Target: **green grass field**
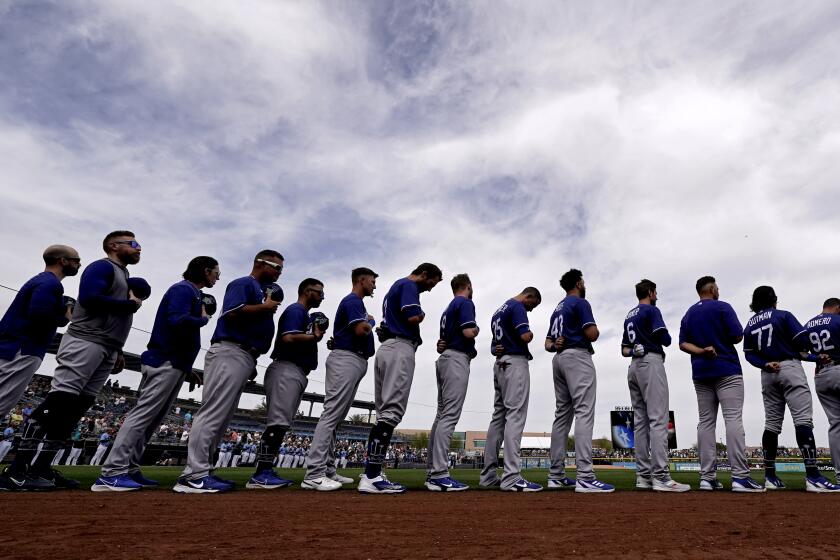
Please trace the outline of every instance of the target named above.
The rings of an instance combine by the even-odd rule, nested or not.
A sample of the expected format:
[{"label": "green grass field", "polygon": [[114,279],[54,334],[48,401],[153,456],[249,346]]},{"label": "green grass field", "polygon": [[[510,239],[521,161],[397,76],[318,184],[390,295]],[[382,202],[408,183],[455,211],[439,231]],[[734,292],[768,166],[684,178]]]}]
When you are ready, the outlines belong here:
[{"label": "green grass field", "polygon": [[[595,469],[599,480],[615,485],[618,490],[635,490],[635,471],[620,469]],[[420,469],[390,469],[385,472],[392,480],[404,484],[410,489],[424,489],[425,471]],[[143,468],[144,475],[161,483],[161,490],[170,490],[182,469],[181,467],[160,467],[151,466]],[[79,466],[75,467],[60,467],[61,471],[67,476],[80,481],[83,488],[87,488],[95,481],[100,471],[99,467]],[[251,467],[219,469],[217,475],[236,482],[241,489],[253,472]],[[473,489],[486,490],[478,488],[479,470],[457,469],[451,472],[456,479],[470,485]],[[780,473],[779,476],[791,490],[804,490],[804,473]],[[672,475],[677,481],[690,484],[695,490],[699,483],[698,473],[685,473],[677,472]],[[524,470],[523,474],[528,480],[545,485],[548,470]],[[277,469],[278,474],[299,484],[304,476],[304,469]],[[720,472],[718,477],[725,487],[729,488],[730,476],[728,472]],[[345,476],[356,478],[361,473],[360,469],[348,469],[340,472]],[[763,473],[754,472],[753,476],[758,482],[763,482]],[[575,469],[570,469],[567,474],[573,478]],[[299,489],[299,485],[292,488]]]}]

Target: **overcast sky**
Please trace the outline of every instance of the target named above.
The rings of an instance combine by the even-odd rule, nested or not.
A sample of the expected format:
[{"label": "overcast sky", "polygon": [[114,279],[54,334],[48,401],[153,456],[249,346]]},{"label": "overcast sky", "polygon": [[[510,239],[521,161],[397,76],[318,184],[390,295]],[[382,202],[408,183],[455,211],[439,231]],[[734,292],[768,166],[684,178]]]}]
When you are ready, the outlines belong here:
[{"label": "overcast sky", "polygon": [[[595,345],[599,385],[595,436],[609,434],[609,410],[629,403],[625,360],[618,353],[623,316],[635,303],[633,285],[643,276],[658,282],[661,309],[674,337],[700,275],[712,274],[744,323],[752,288],[765,282],[775,286],[781,303],[803,322],[820,312],[823,299],[840,295],[840,245],[836,231],[840,166],[839,4],[828,2],[378,2],[37,2],[0,1],[0,211],[1,283],[16,288],[41,269],[40,252],[51,243],[72,244],[87,263],[102,257],[101,240],[109,230],[131,229],[143,246],[142,260],[131,273],[149,279],[155,294],[134,318],[136,327],[151,329],[158,300],[194,255],[210,254],[221,262],[222,282],[211,292],[221,299],[226,281],[247,274],[256,251],[272,247],[287,256],[281,282],[291,303],[298,281],[310,275],[325,281],[324,310],[329,316],[350,288],[349,270],[366,265],[380,273],[378,292],[367,308],[378,318],[387,286],[425,260],[440,265],[447,281],[420,299],[428,315],[404,428],[428,428],[433,421],[436,392],[433,344],[453,273],[468,272],[472,276],[481,335],[460,430],[485,430],[494,400],[488,322],[497,306],[529,284],[541,289],[545,302],[530,315],[535,334],[528,431],[550,431],[554,408],[549,354],[540,350],[553,306],[563,297],[557,280],[569,267],[582,268],[601,337]],[[697,409],[688,357],[672,347],[666,362],[680,447],[696,442]],[[758,371],[742,360],[746,384],[745,421],[748,444],[760,444],[763,414]],[[825,414],[813,395],[817,443],[827,445]],[[135,330],[126,349],[141,353],[149,336]],[[323,392],[324,365],[310,375],[309,391]],[[373,400],[372,362],[358,397]],[[781,442],[796,443],[788,414]],[[0,310],[7,307],[14,294],[0,289]],[[79,277],[65,281],[66,293],[76,295]],[[136,387],[140,375],[126,373],[120,381]],[[214,321],[202,333],[207,346]]]}]

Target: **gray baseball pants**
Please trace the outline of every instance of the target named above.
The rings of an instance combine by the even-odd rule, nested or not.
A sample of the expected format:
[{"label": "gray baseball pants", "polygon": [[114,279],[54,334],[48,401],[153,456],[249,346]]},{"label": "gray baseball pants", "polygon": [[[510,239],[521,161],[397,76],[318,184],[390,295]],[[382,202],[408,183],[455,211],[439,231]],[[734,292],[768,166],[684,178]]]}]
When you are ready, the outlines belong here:
[{"label": "gray baseball pants", "polygon": [[42,362],[38,356],[22,355],[19,350],[12,360],[0,360],[0,418],[6,415],[17,405]]},{"label": "gray baseball pants", "polygon": [[829,429],[828,434],[830,451],[835,472],[840,473],[840,365],[832,365],[821,370],[815,377],[815,385],[818,397],[829,421]]},{"label": "gray baseball pants", "polygon": [[275,360],[268,366],[264,380],[264,384],[266,395],[267,415],[266,426],[281,426],[287,428],[293,424],[304,391],[308,384],[307,372],[292,362],[283,360]]},{"label": "gray baseball pants", "polygon": [[591,355],[586,349],[572,348],[556,354],[552,360],[552,364],[556,404],[555,417],[552,427],[551,447],[550,451],[551,465],[548,479],[560,479],[565,477],[565,461],[568,436],[574,418],[575,456],[578,479],[587,481],[596,480],[592,465],[592,435],[594,424],[596,393],[596,373]]},{"label": "gray baseball pants", "polygon": [[140,463],[145,448],[158,427],[164,420],[178,395],[186,374],[175,368],[167,361],[159,367],[141,365],[142,377],[138,390],[138,399],[135,407],[129,411],[115,439],[112,449],[102,468],[102,476],[116,476],[140,471]]},{"label": "gray baseball pants", "polygon": [[51,391],[97,396],[111,374],[118,356],[118,350],[93,342],[77,338],[65,333],[60,343],[56,358],[59,365],[55,370],[51,386]]},{"label": "gray baseball pants", "polygon": [[[521,477],[520,447],[522,435],[526,421],[530,391],[530,378],[528,362],[526,356],[513,356],[505,355],[496,360],[494,367],[494,410],[487,434],[484,457],[484,467],[480,476],[480,486],[492,486],[500,484],[503,489],[511,488]],[[497,472],[499,454],[502,444],[504,440],[504,472],[500,482]]]},{"label": "gray baseball pants", "polygon": [[360,382],[367,372],[368,361],[358,354],[345,350],[333,350],[326,359],[325,394],[324,408],[316,426],[306,462],[306,480],[312,480],[327,476],[332,476],[336,473],[335,454],[336,431],[339,424],[347,417]]},{"label": "gray baseball pants", "polygon": [[701,479],[711,481],[716,478],[716,441],[715,434],[718,409],[722,409],[726,432],[727,453],[731,467],[733,477],[744,478],[749,477],[749,470],[746,458],[745,439],[742,417],[744,394],[743,378],[740,374],[722,377],[695,379],[694,383],[698,404],[699,419],[697,431],[701,470]]},{"label": "gray baseball pants", "polygon": [[643,356],[633,358],[628,370],[628,384],[634,412],[634,429],[635,455],[638,469],[637,476],[656,479],[664,482],[670,480],[668,452],[669,391],[663,356],[655,353],[649,353]]},{"label": "gray baseball pants", "polygon": [[449,477],[449,454],[452,435],[460,418],[467,391],[470,371],[470,357],[463,352],[452,350],[445,350],[436,362],[436,371],[438,391],[438,402],[436,416],[429,435],[427,470],[430,478],[438,478]]},{"label": "gray baseball pants", "polygon": [[255,360],[250,354],[236,344],[223,341],[212,344],[206,355],[202,396],[202,405],[194,417],[193,426],[188,442],[188,458],[186,468],[181,475],[195,480],[208,475],[213,469],[211,459],[235,413],[242,392],[255,365]]},{"label": "gray baseball pants", "polygon": [[392,338],[382,343],[377,351],[374,364],[375,400],[377,415],[377,421],[396,426],[400,423],[406,410],[414,374],[416,346],[407,340],[399,338]]},{"label": "gray baseball pants", "polygon": [[813,428],[812,396],[805,372],[799,360],[786,360],[780,362],[781,368],[778,373],[761,371],[762,393],[765,411],[765,430],[778,434],[782,431],[786,404],[790,409],[794,426],[807,426]]}]

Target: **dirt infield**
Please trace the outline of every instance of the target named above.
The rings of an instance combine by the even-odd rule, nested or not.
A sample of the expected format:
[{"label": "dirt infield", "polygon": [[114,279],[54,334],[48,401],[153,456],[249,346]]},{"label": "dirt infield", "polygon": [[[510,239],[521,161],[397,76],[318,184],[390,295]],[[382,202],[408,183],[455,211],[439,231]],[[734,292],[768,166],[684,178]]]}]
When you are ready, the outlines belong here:
[{"label": "dirt infield", "polygon": [[4,557],[19,560],[51,558],[165,558],[169,559],[240,558],[543,558],[611,556],[658,558],[834,558],[840,556],[837,522],[840,517],[840,496],[808,494],[794,491],[760,495],[706,494],[697,491],[677,496],[627,491],[608,495],[580,495],[566,490],[525,495],[483,490],[448,495],[414,491],[402,496],[365,496],[349,490],[326,494],[279,490],[270,492],[240,491],[225,495],[178,495],[165,491],[112,494],[73,492],[0,494],[6,521],[0,540]]}]

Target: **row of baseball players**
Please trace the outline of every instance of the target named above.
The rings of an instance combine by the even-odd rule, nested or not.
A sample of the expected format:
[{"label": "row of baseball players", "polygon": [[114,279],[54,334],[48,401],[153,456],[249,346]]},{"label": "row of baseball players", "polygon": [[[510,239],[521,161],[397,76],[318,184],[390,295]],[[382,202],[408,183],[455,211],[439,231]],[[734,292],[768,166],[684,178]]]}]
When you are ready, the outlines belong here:
[{"label": "row of baseball players", "polygon": [[[303,489],[334,490],[353,481],[336,473],[333,451],[336,427],[346,416],[373,354],[377,423],[371,431],[359,491],[367,493],[402,493],[406,487],[388,480],[381,468],[393,431],[404,415],[413,376],[415,352],[421,342],[419,324],[426,318],[418,297],[443,279],[441,270],[426,262],[392,285],[384,300],[379,351],[374,353],[374,320],[364,307],[363,298],[373,294],[377,276],[370,268],[356,268],[352,274],[352,291],[338,304],[326,367],[325,405],[312,442]],[[70,325],[61,343],[51,391],[27,423],[15,460],[0,478],[1,486],[10,489],[72,487],[76,485],[49,466],[53,455],[118,364],[132,317],[149,293],[148,284],[133,285],[126,266],[139,262],[141,248],[131,232],[119,231],[107,235],[102,245],[108,257],[86,267]],[[195,419],[188,446],[188,464],[173,490],[185,493],[225,492],[234,485],[214,475],[211,457],[232,417],[245,384],[254,376],[257,357],[269,351],[275,332],[273,316],[283,296],[277,282],[285,262],[279,252],[264,249],[255,256],[251,273],[229,283],[205,364],[202,406]],[[213,286],[219,278],[218,262],[210,257],[197,257],[189,263],[183,280],[169,288],[160,303],[147,352],[141,356],[143,376],[137,406],[129,413],[93,491],[128,491],[158,485],[141,474],[139,460],[152,432],[173,402],[199,351],[199,329],[208,322],[208,307],[216,304],[200,291]],[[791,409],[807,469],[808,490],[837,491],[815,468],[810,395],[801,365],[801,339],[813,346],[805,358],[821,362],[816,387],[831,422],[830,443],[836,467],[838,407],[829,406],[840,376],[836,312],[840,312],[840,300],[828,299],[823,314],[798,329],[791,314],[775,310],[775,296],[760,298],[770,288],[760,287],[753,308],[757,313],[748,325],[747,359],[762,368],[767,423],[764,440],[769,470],[786,403]],[[591,343],[599,337],[580,270],[571,269],[560,280],[567,294],[553,312],[544,348],[553,353],[556,407],[548,488],[574,487],[578,492],[612,492],[613,487],[594,478],[591,447],[596,382]],[[698,442],[701,456],[701,489],[716,489],[714,431],[718,407],[723,409],[735,491],[764,491],[764,487],[748,477],[742,424],[743,386],[735,345],[744,334],[730,305],[718,301],[714,278],[704,277],[696,284],[701,300],[690,308],[681,324],[680,347],[691,355],[699,408]],[[480,484],[512,491],[537,491],[543,488],[521,477],[519,451],[529,397],[528,344],[533,338],[526,314],[542,302],[539,291],[531,286],[504,303],[492,317],[495,399]],[[628,377],[635,414],[639,487],[681,492],[690,488],[671,480],[667,465],[668,392],[662,357],[670,339],[657,307],[655,284],[644,280],[636,287],[639,303],[626,318],[622,353],[632,357]],[[307,374],[317,366],[317,345],[325,333],[324,323],[309,316],[324,298],[323,283],[310,277],[299,284],[298,300],[281,313],[271,364],[266,372],[267,426],[257,453],[256,471],[245,487],[271,490],[292,484],[274,473],[273,462],[307,385]],[[28,384],[57,328],[70,319],[59,280],[78,271],[81,261],[72,247],[52,246],[44,254],[47,269],[24,285],[0,325],[0,401],[18,402],[17,386]],[[449,441],[462,411],[478,331],[469,276],[460,273],[451,280],[454,297],[441,319],[437,366],[439,406],[430,437],[428,489],[454,492],[468,488],[448,474]],[[565,477],[565,446],[574,418],[577,480]],[[21,312],[30,301],[47,299],[54,298],[41,315]],[[778,489],[782,484],[770,469],[765,486]],[[499,450],[505,440],[503,475],[497,473]]]}]

